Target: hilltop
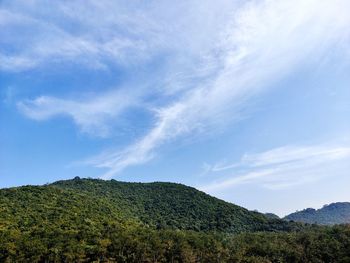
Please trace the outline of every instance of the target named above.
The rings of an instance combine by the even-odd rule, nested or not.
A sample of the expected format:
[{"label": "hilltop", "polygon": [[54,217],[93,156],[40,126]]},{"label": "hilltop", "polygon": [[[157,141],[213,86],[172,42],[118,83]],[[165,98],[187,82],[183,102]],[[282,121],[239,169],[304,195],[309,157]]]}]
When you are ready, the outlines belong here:
[{"label": "hilltop", "polygon": [[270,219],[260,213],[254,212],[211,196],[194,188],[180,184],[163,182],[145,183],[135,183],[121,182],[114,180],[109,181],[93,179],[84,179],[76,178],[72,180],[59,181],[47,186],[76,192],[81,194],[88,195],[98,200],[102,200],[125,218],[132,219],[150,227],[158,229],[173,229],[203,231],[218,231],[232,233],[251,231],[267,231],[290,230],[294,225],[285,222],[281,220]]}]

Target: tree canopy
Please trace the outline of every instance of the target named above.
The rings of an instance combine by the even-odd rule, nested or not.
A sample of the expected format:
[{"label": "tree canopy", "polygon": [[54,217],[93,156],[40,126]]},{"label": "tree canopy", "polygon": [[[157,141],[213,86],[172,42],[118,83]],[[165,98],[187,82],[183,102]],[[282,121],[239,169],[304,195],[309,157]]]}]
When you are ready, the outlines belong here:
[{"label": "tree canopy", "polygon": [[211,262],[350,262],[350,226],[325,227],[288,222],[278,219],[270,219],[263,215],[223,201],[210,196],[193,188],[178,184],[166,183],[153,183],[145,184],[75,178],[43,186],[26,186],[0,190],[0,262]]}]

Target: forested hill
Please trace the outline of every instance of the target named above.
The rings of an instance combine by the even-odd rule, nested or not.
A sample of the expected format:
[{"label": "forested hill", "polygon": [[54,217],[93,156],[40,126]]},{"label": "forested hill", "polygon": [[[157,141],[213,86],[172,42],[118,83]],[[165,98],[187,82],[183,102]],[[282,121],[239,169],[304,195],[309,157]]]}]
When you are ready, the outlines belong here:
[{"label": "forested hill", "polygon": [[270,219],[262,214],[250,211],[236,205],[219,200],[193,188],[179,184],[169,183],[133,183],[119,182],[114,180],[108,181],[93,179],[84,179],[76,178],[72,180],[61,181],[43,186],[27,186],[0,190],[0,228],[17,227],[33,227],[38,225],[57,226],[65,225],[73,228],[84,223],[94,225],[102,224],[102,222],[131,221],[155,229],[173,229],[203,231],[217,231],[229,233],[234,233],[250,231],[267,231],[290,230],[298,226],[278,219]]},{"label": "forested hill", "polygon": [[59,181],[48,186],[59,188],[65,190],[72,190],[77,193],[88,195],[97,199],[102,200],[111,206],[122,215],[140,222],[145,225],[159,229],[177,229],[201,231],[218,231],[234,233],[246,231],[254,231],[265,230],[269,231],[286,230],[296,226],[280,220],[269,219],[262,214],[254,212],[230,203],[215,198],[193,188],[181,184],[157,182],[153,183],[133,183],[121,182],[114,180],[111,181],[76,178],[72,180]]},{"label": "forested hill", "polygon": [[313,223],[325,225],[329,225],[340,224],[350,223],[350,202],[338,202],[327,205],[320,209],[307,208],[307,209],[293,213],[285,217],[285,219],[290,220],[297,221],[295,222]]},{"label": "forested hill", "polygon": [[42,186],[26,186],[0,190],[0,262],[165,262],[206,262],[299,262],[350,262],[350,226],[325,227],[304,225],[266,217],[266,216],[223,201],[210,196],[193,188],[178,184],[168,183],[130,183],[76,178]]}]

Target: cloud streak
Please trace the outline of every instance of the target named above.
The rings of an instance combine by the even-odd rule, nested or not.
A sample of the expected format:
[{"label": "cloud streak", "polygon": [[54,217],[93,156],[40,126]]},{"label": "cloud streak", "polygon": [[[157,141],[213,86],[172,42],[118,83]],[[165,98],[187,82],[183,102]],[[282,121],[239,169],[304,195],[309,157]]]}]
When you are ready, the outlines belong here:
[{"label": "cloud streak", "polygon": [[336,6],[333,2],[303,1],[253,1],[243,7],[228,21],[220,37],[217,41],[220,44],[213,48],[212,52],[219,55],[211,58],[211,63],[215,63],[215,71],[209,81],[202,82],[192,90],[188,92],[177,102],[172,105],[159,110],[158,120],[151,131],[143,138],[120,153],[107,156],[103,159],[96,159],[91,162],[97,166],[111,169],[102,177],[109,178],[128,166],[143,163],[151,159],[154,155],[154,151],[165,142],[184,135],[193,133],[201,129],[209,129],[219,123],[238,119],[246,101],[272,85],[276,81],[294,70],[296,66],[321,56],[331,46],[336,47],[339,40],[349,33],[347,27],[350,22],[343,10],[350,5],[344,1],[338,1]]},{"label": "cloud streak", "polygon": [[[83,1],[53,2],[49,5],[44,1],[40,0],[30,1],[4,1],[0,6],[0,28],[2,35],[0,42],[0,71],[19,72],[52,64],[70,63],[94,69],[112,69],[116,67],[127,67],[147,63],[160,54],[176,53],[178,57],[171,57],[174,62],[196,57],[201,53],[205,53],[207,49],[211,49],[221,21],[227,17],[229,11],[220,9],[225,6],[234,7],[236,2],[222,0],[219,6],[213,4],[209,1],[201,1],[201,8],[198,8],[198,1],[180,1],[173,3],[170,10],[167,3],[161,3],[154,1],[146,3],[138,2],[130,3],[108,0],[98,1]],[[211,34],[214,38],[208,38],[205,34]],[[200,29],[200,25],[206,28]]]},{"label": "cloud streak", "polygon": [[114,121],[126,110],[137,105],[136,96],[129,96],[124,92],[119,90],[117,91],[111,91],[98,96],[91,95],[86,98],[74,99],[64,99],[47,96],[42,96],[35,99],[18,102],[17,105],[20,111],[28,117],[34,120],[41,121],[46,120],[58,116],[68,116],[80,127],[81,131],[96,136],[105,137],[109,135],[111,131],[108,122]]},{"label": "cloud streak", "polygon": [[[85,65],[104,68],[111,65],[141,64],[145,61],[152,61],[162,54],[172,62],[164,62],[162,69],[149,75],[150,79],[159,74],[154,81],[154,86],[159,88],[156,95],[168,102],[162,105],[156,104],[150,106],[153,110],[152,127],[146,134],[124,149],[117,149],[88,158],[87,163],[93,166],[107,169],[102,178],[111,178],[127,167],[142,164],[151,160],[162,145],[189,135],[210,131],[241,119],[248,101],[265,91],[273,88],[275,83],[302,66],[306,67],[319,62],[330,48],[342,54],[348,52],[346,42],[349,38],[350,19],[346,11],[350,9],[350,3],[346,0],[324,1],[309,0],[285,1],[265,0],[267,1],[250,1],[243,4],[230,1],[220,1],[214,4],[210,1],[199,2],[195,1],[178,2],[171,11],[167,6],[161,4],[155,8],[155,3],[139,8],[134,14],[135,6],[124,7],[111,1],[106,1],[101,4],[91,2],[79,12],[73,12],[75,4],[58,5],[57,9],[63,11],[62,16],[88,30],[81,30],[78,35],[69,31],[66,26],[36,18],[33,23],[38,23],[41,32],[55,32],[46,38],[33,38],[34,44],[23,48],[20,58],[7,53],[3,69],[15,69],[22,65],[26,68],[57,59],[80,62]],[[127,100],[102,96],[96,100],[65,100],[48,96],[43,96],[31,101],[19,102],[18,107],[29,117],[39,120],[45,120],[61,114],[70,115],[83,131],[97,131],[103,135],[114,120],[128,108],[133,106],[135,99],[131,98]],[[91,13],[95,6],[101,20]],[[109,11],[119,9],[125,11],[123,15]],[[138,105],[144,102],[142,95],[140,100],[136,100]],[[260,176],[253,173],[247,178]]]},{"label": "cloud streak", "polygon": [[[207,169],[207,173],[217,173],[225,178],[220,181],[216,181],[200,187],[203,191],[214,192],[223,191],[241,184],[257,184],[263,187],[274,190],[283,189],[297,185],[316,181],[324,177],[331,176],[338,173],[337,171],[344,171],[348,170],[350,161],[350,147],[346,146],[322,145],[315,145],[313,146],[286,146],[269,150],[265,152],[253,154],[249,154],[243,155],[239,163],[214,165],[211,169]],[[224,175],[221,173],[230,173]]]},{"label": "cloud streak", "polygon": [[[132,18],[113,11],[126,9],[115,1],[104,1],[104,4],[98,4],[93,1],[53,2],[48,6],[44,1],[20,1],[16,3],[5,1],[0,7],[0,28],[2,35],[0,42],[2,44],[0,70],[18,72],[50,64],[73,63],[96,69],[107,69],[112,65],[118,65],[138,63],[148,58],[152,51],[153,46],[157,46],[157,38],[153,37],[157,30],[156,24],[139,14],[135,14]],[[136,34],[142,34],[150,38],[138,38]],[[134,19],[138,19],[139,23],[134,23]],[[76,25],[74,31],[71,24]],[[16,31],[16,36],[13,35],[12,31]]]}]

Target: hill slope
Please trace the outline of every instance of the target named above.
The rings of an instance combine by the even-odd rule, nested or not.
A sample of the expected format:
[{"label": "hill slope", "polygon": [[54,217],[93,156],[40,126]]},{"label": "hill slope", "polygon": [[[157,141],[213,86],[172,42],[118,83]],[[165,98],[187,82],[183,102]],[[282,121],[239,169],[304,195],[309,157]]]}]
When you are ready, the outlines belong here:
[{"label": "hill slope", "polygon": [[95,196],[70,190],[65,190],[48,186],[25,186],[17,188],[0,189],[0,230],[17,229],[20,231],[27,231],[33,228],[37,229],[46,228],[63,228],[73,230],[91,226],[97,226],[108,221],[121,222],[127,220],[114,205],[101,198],[96,198]]},{"label": "hill slope", "polygon": [[78,192],[95,196],[103,199],[116,206],[120,213],[150,226],[160,229],[166,228],[201,231],[218,231],[234,233],[248,231],[289,229],[290,225],[280,220],[272,220],[257,212],[253,212],[233,204],[228,203],[208,195],[191,187],[179,184],[158,182],[152,183],[133,183],[119,182],[114,180],[108,181],[101,180],[81,179],[77,178],[73,180],[59,181],[50,185],[57,188],[73,190]]},{"label": "hill slope", "polygon": [[[164,183],[151,183],[147,184],[85,179],[78,179],[61,181],[46,186],[27,186],[0,190],[0,262],[179,262],[321,262],[349,262],[350,226],[337,226],[332,228],[316,226],[302,226],[277,219],[269,219],[260,213],[252,212],[240,207],[212,197],[193,188],[178,184]],[[300,229],[302,231],[276,232],[278,230],[291,230]],[[271,232],[251,232],[263,229]],[[228,233],[245,232],[238,234]]]},{"label": "hill slope", "polygon": [[96,227],[104,222],[131,222],[156,229],[175,229],[201,231],[217,231],[231,233],[251,231],[268,231],[289,230],[296,225],[276,219],[269,219],[260,213],[249,211],[241,207],[231,204],[210,196],[193,188],[179,184],[169,183],[127,183],[123,182],[76,178],[72,180],[60,181],[46,186],[27,186],[0,190],[0,229],[5,229],[13,227],[17,227],[22,229],[41,226],[50,227],[61,227],[65,225],[73,229],[79,229],[83,225],[92,225]]},{"label": "hill slope", "polygon": [[337,202],[339,203],[334,203],[326,205],[322,208],[317,210],[310,208],[300,211],[291,214],[285,217],[285,219],[290,220],[297,221],[295,222],[313,223],[325,225],[329,225],[340,224],[350,223],[350,202]]}]

